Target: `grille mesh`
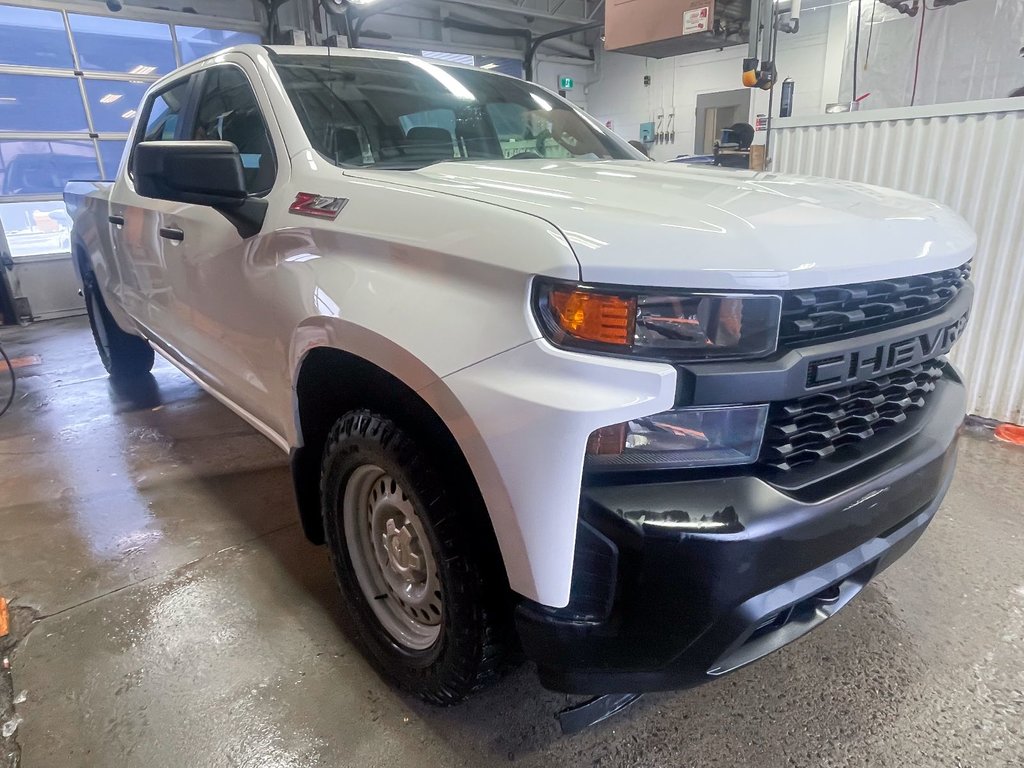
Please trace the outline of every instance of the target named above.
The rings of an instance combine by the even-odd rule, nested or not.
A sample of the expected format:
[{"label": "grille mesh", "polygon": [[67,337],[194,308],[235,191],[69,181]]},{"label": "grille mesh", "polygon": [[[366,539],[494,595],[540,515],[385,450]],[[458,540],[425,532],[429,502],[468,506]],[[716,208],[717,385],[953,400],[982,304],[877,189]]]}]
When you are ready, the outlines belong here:
[{"label": "grille mesh", "polygon": [[922,317],[939,310],[957,295],[969,278],[972,266],[969,262],[957,268],[911,277],[841,286],[806,289],[785,292],[783,301],[779,344],[798,344],[841,337],[875,327]]},{"label": "grille mesh", "polygon": [[858,443],[885,429],[898,426],[906,421],[908,413],[925,407],[928,394],[934,390],[943,369],[939,361],[930,361],[847,387],[771,404],[761,455],[761,462],[784,471],[829,456],[841,447]]}]

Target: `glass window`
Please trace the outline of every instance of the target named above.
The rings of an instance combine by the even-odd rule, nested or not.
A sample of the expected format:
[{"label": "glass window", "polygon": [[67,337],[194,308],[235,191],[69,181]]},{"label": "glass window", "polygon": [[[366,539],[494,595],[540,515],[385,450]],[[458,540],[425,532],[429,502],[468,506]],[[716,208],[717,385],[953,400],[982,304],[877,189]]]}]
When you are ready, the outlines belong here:
[{"label": "glass window", "polygon": [[[494,160],[514,158],[636,159],[639,155],[622,140],[565,101],[529,83],[483,71],[416,60],[397,60],[301,54],[279,56],[274,61],[291,101],[314,148],[332,162],[402,170],[460,158]],[[357,155],[355,149],[365,136],[369,151]]]},{"label": "glass window", "polygon": [[87,180],[97,180],[100,174],[94,147],[92,141],[37,141],[1,140],[0,145],[0,195],[61,194],[67,181],[72,179]]},{"label": "glass window", "polygon": [[134,117],[149,84],[114,80],[101,80],[85,79],[85,85],[94,131],[101,133],[106,132],[129,133]]},{"label": "glass window", "polygon": [[72,69],[74,65],[67,35],[61,13],[56,11],[0,5],[0,64],[9,64],[52,67]]},{"label": "glass window", "polygon": [[82,70],[125,72],[141,75],[155,75],[169,72],[177,67],[169,26],[165,24],[76,14],[69,14],[69,21]]},{"label": "glass window", "polygon": [[270,190],[276,176],[276,169],[271,143],[263,116],[249,81],[241,70],[233,66],[221,66],[207,70],[203,86],[203,93],[199,102],[193,138],[197,140],[221,140],[233,142],[238,148],[245,171],[246,188],[250,193],[257,194]]},{"label": "glass window", "polygon": [[103,171],[102,178],[112,181],[116,177],[124,151],[125,146],[127,142],[124,140],[102,140],[98,142],[99,146],[100,159],[102,163]]},{"label": "glass window", "polygon": [[188,95],[188,89],[189,79],[185,79],[151,98],[146,117],[145,128],[141,138],[142,141],[160,141],[173,140],[176,134],[180,115]]},{"label": "glass window", "polygon": [[70,252],[71,219],[62,201],[47,201],[45,202],[14,202],[0,203],[0,220],[13,258],[58,253]]},{"label": "glass window", "polygon": [[261,43],[261,38],[257,35],[249,33],[224,30],[184,26],[176,26],[175,31],[182,63],[186,63],[228,47],[250,43]]},{"label": "glass window", "polygon": [[88,127],[77,78],[13,74],[0,74],[0,130],[16,132],[26,131],[87,132]]}]

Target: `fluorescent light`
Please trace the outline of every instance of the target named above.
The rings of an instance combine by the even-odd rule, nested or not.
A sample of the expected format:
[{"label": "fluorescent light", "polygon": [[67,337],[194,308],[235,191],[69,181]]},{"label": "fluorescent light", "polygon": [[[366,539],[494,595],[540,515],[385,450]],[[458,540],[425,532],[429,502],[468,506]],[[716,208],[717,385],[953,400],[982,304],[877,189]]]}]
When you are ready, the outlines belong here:
[{"label": "fluorescent light", "polygon": [[142,65],[138,65],[129,70],[129,74],[144,75],[149,75],[155,72],[157,68],[154,66]]},{"label": "fluorescent light", "polygon": [[497,69],[500,65],[496,63],[493,62],[480,66],[480,69],[487,70]]},{"label": "fluorescent light", "polygon": [[108,93],[100,98],[100,103],[105,104],[110,104],[115,102],[122,98],[122,94]]},{"label": "fluorescent light", "polygon": [[411,58],[410,62],[419,67],[436,79],[440,83],[451,93],[458,98],[471,101],[475,101],[475,97],[469,90],[450,74],[442,68],[434,65],[421,59]]},{"label": "fluorescent light", "polygon": [[17,98],[8,96],[0,96],[0,104],[12,104],[17,102]]},{"label": "fluorescent light", "polygon": [[125,119],[133,119],[136,115],[136,109],[130,109],[122,114],[121,117]]}]

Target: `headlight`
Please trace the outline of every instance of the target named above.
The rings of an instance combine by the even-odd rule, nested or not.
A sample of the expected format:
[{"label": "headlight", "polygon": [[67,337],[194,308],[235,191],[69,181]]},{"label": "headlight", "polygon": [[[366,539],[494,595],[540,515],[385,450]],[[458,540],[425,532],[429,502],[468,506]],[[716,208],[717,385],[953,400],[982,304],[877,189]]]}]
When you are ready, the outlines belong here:
[{"label": "headlight", "polygon": [[632,470],[749,464],[756,461],[759,454],[768,411],[767,404],[723,407],[677,409],[599,429],[592,433],[588,441],[585,467],[591,470]]},{"label": "headlight", "polygon": [[702,292],[646,292],[594,287],[537,279],[534,290],[534,308],[541,326],[549,340],[561,347],[642,357],[690,360],[747,358],[766,356],[776,350],[781,309],[781,296]]}]

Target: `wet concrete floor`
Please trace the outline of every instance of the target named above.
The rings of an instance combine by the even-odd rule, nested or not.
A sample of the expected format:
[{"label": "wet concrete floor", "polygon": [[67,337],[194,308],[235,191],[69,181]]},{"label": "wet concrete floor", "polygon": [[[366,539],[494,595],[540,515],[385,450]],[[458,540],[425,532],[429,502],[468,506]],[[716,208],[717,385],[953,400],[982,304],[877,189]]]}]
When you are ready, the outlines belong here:
[{"label": "wet concrete floor", "polygon": [[976,436],[964,440],[958,474],[944,507],[920,543],[837,617],[793,645],[712,685],[686,692],[648,696],[625,715],[573,738],[560,737],[552,715],[571,699],[542,690],[527,665],[462,707],[438,710],[401,696],[380,681],[351,646],[339,621],[338,598],[325,553],[303,540],[283,454],[167,364],[159,363],[152,379],[130,390],[112,386],[97,360],[86,323],[79,318],[0,331],[11,356],[39,355],[41,362],[20,369],[19,394],[13,411],[0,420],[0,591],[16,608],[10,681],[0,677],[0,725],[14,731],[0,741],[0,766],[7,768],[20,748],[24,768],[230,766],[265,768],[304,766],[989,766],[1024,765],[1024,450]]}]

